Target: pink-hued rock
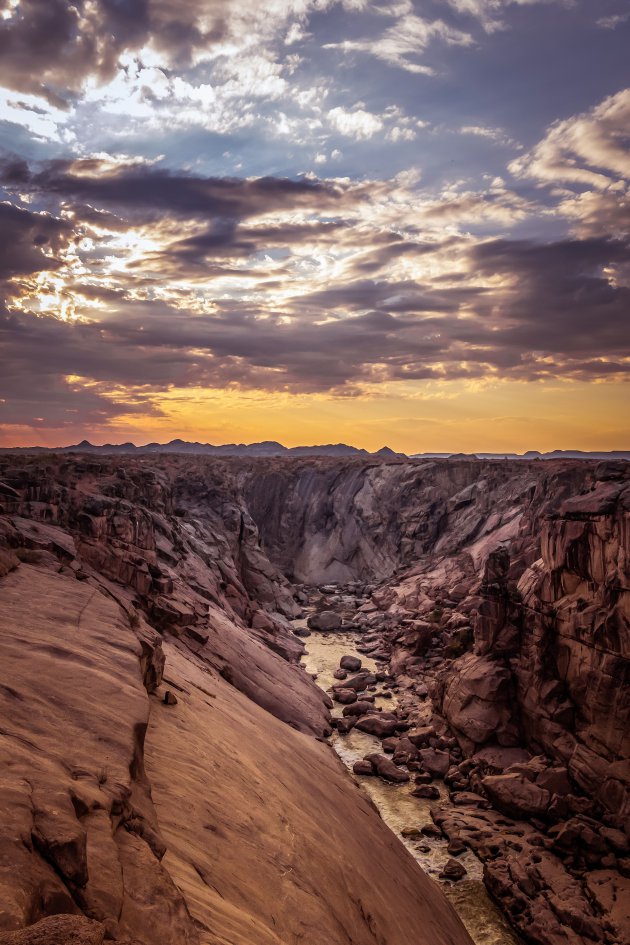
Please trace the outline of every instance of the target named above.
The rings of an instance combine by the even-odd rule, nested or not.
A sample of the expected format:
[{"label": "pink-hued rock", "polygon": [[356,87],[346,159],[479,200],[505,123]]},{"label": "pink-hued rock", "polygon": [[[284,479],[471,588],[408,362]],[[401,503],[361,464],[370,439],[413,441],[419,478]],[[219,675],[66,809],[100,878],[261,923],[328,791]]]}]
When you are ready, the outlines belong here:
[{"label": "pink-hued rock", "polygon": [[384,755],[373,753],[365,757],[365,760],[371,763],[375,773],[385,780],[395,783],[405,783],[410,780],[409,774],[398,767],[388,758]]},{"label": "pink-hued rock", "polygon": [[514,773],[483,777],[482,782],[483,788],[494,805],[505,812],[517,817],[544,817],[551,799],[549,791],[542,789],[523,775]]},{"label": "pink-hued rock", "polygon": [[[395,462],[321,459],[218,461],[188,457],[130,459],[14,456],[0,460],[0,581],[36,569],[119,602],[138,648],[140,679],[157,702],[167,684],[177,694],[178,706],[162,709],[163,719],[177,728],[188,716],[191,693],[183,669],[176,689],[163,659],[165,650],[201,666],[237,701],[273,717],[273,724],[320,736],[329,730],[326,700],[297,665],[305,649],[287,621],[304,607],[333,610],[345,627],[360,626],[359,652],[386,661],[399,715],[372,711],[333,720],[340,732],[353,727],[396,741],[393,758],[419,771],[418,750],[447,755],[446,783],[453,797],[447,804],[459,831],[472,824],[465,838],[485,861],[487,885],[531,940],[542,945],[629,939],[617,902],[630,866],[626,844],[630,821],[628,662],[630,654],[630,464],[574,461],[479,461],[471,458]],[[61,875],[76,889],[91,890],[90,845],[72,819],[86,799],[55,797],[58,823],[44,803],[36,808],[37,830],[19,790],[7,798],[35,849],[60,882],[41,894],[46,909],[82,909],[62,888]],[[198,873],[203,847],[165,804],[176,844],[184,833],[196,856],[191,863],[181,845],[175,883],[202,914],[208,887]],[[147,877],[164,850],[143,808],[142,817],[128,816],[117,856],[130,858],[124,874],[131,877],[140,842],[148,849]],[[180,741],[159,744],[187,779],[191,754],[182,729]],[[121,894],[117,870],[106,867],[113,880],[98,893],[113,915]],[[193,700],[210,731],[216,723],[212,685],[199,684],[207,708]],[[376,686],[376,675],[360,672],[344,686],[358,695]],[[322,588],[312,594],[302,587],[297,605],[284,573]],[[250,794],[266,795],[267,786],[240,775]],[[168,798],[171,787],[156,761],[155,775]],[[93,824],[105,836],[108,816],[101,812]],[[260,903],[251,899],[248,920],[260,913]],[[522,819],[511,830],[507,810]],[[184,730],[200,755],[204,745]],[[200,811],[193,829],[206,831]],[[503,812],[490,810],[484,791]],[[329,584],[353,580],[345,591]],[[407,745],[399,736],[405,727],[411,732]],[[267,944],[257,924],[256,941]]]},{"label": "pink-hued rock", "polygon": [[41,460],[10,458],[15,467],[0,517],[0,546],[11,566],[0,578],[0,716],[0,939],[14,945],[97,945],[105,937],[125,945],[207,945],[220,940],[239,945],[278,945],[302,937],[312,943],[335,941],[340,928],[350,928],[358,944],[470,945],[470,938],[443,896],[394,837],[321,739],[329,730],[328,699],[297,664],[304,649],[285,618],[297,612],[286,580],[260,549],[257,530],[227,467],[183,458],[147,462],[69,457]]}]

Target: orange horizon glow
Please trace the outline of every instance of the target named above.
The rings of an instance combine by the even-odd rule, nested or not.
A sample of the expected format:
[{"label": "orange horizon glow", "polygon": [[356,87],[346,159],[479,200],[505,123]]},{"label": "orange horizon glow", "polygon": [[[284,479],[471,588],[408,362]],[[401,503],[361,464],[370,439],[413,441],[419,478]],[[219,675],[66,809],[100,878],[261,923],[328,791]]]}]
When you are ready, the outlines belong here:
[{"label": "orange horizon glow", "polygon": [[630,449],[630,425],[619,383],[592,384],[573,382],[546,385],[505,382],[475,390],[456,382],[421,392],[400,389],[396,384],[382,394],[337,399],[326,395],[294,395],[259,392],[176,390],[154,396],[151,403],[162,415],[134,414],[101,426],[70,425],[46,428],[36,425],[0,425],[0,447],[69,446],[86,439],[94,445],[133,443],[141,447],[151,442],[166,443],[174,439],[217,445],[275,440],[288,447],[344,443],[373,452],[384,446],[403,453],[490,453],[563,450],[602,451]]}]

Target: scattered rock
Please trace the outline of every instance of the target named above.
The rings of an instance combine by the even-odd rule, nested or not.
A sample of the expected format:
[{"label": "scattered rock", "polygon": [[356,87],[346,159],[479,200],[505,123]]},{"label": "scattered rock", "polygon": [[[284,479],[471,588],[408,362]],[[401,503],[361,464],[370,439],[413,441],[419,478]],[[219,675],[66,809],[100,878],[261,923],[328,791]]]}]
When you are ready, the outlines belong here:
[{"label": "scattered rock", "polygon": [[440,878],[452,881],[457,881],[467,874],[467,871],[463,864],[453,859],[449,859],[439,874]]},{"label": "scattered rock", "polygon": [[331,632],[339,629],[342,625],[342,619],[340,615],[333,611],[323,611],[310,615],[307,619],[307,625],[309,629],[322,632]]},{"label": "scattered rock", "polygon": [[353,771],[355,775],[369,776],[374,774],[374,769],[372,763],[366,759],[355,761],[353,767]]},{"label": "scattered rock", "polygon": [[424,748],[419,750],[419,757],[425,770],[434,777],[443,778],[447,773],[450,767],[450,756],[448,752],[441,751],[431,748]]},{"label": "scattered rock", "polygon": [[394,735],[398,731],[399,723],[397,719],[388,719],[376,714],[364,716],[358,719],[356,727],[361,731],[375,736],[379,738],[383,738]]},{"label": "scattered rock", "polygon": [[395,783],[405,783],[409,781],[409,774],[399,768],[388,758],[384,755],[375,753],[366,756],[365,760],[369,761],[372,765],[377,774],[385,780]]},{"label": "scattered rock", "polygon": [[351,704],[345,705],[342,711],[344,717],[350,716],[361,717],[368,713],[376,711],[372,703],[364,699],[361,699]]},{"label": "scattered rock", "polygon": [[447,848],[448,853],[453,857],[458,856],[465,852],[467,848],[466,844],[458,837],[453,837],[449,842]]},{"label": "scattered rock", "polygon": [[418,798],[433,799],[439,799],[440,795],[439,788],[438,790],[437,786],[422,784],[415,787],[411,792],[411,796]]},{"label": "scattered rock", "polygon": [[333,700],[343,705],[348,705],[357,701],[357,694],[355,690],[343,688],[344,689],[337,689],[333,690]]},{"label": "scattered rock", "polygon": [[506,813],[516,817],[544,817],[548,808],[551,798],[550,793],[537,785],[523,775],[516,773],[490,776],[483,778],[481,783],[489,798],[495,806]]},{"label": "scattered rock", "polygon": [[350,655],[343,655],[340,660],[340,669],[350,671],[348,672],[356,673],[360,671],[362,666],[362,662],[360,658]]}]

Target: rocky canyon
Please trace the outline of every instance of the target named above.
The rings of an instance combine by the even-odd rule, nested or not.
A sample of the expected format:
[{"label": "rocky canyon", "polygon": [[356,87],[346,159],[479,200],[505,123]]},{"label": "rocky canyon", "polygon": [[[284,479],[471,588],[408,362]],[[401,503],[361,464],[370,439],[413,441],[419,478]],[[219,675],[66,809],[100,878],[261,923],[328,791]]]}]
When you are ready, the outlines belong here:
[{"label": "rocky canyon", "polygon": [[[630,939],[630,463],[622,460],[410,459],[386,456],[243,456],[45,454],[0,455],[0,944],[77,945],[107,941],[139,945],[483,945],[490,941],[457,901],[474,872],[505,921],[505,941],[549,945],[625,945]],[[392,829],[384,810],[393,797],[404,802],[406,822]],[[312,662],[328,646],[336,661],[327,669]]]}]

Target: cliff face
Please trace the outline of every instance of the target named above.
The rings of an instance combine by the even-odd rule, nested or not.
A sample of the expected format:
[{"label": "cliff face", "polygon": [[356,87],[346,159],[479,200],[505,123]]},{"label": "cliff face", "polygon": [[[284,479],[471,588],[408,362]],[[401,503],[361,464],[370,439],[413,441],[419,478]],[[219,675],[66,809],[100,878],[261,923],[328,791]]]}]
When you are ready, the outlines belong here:
[{"label": "cliff face", "polygon": [[525,737],[565,763],[576,783],[607,809],[618,812],[630,822],[630,554],[630,482],[625,469],[601,468],[590,492],[566,500],[544,526],[541,537],[542,560],[522,576],[519,586],[522,595],[523,627],[515,671]]},{"label": "cliff face", "polygon": [[432,635],[456,653],[459,640],[470,627],[470,651],[444,668],[435,688],[436,702],[469,753],[492,741],[507,746],[526,744],[567,764],[577,784],[610,810],[628,817],[629,700],[630,468],[626,463],[561,463],[453,461],[377,464],[298,463],[241,469],[239,482],[267,552],[285,571],[308,583],[362,579],[379,583],[374,596],[385,624],[407,627],[393,646],[394,665],[413,674]]},{"label": "cliff face", "polygon": [[326,697],[295,663],[304,649],[285,619],[297,611],[286,580],[260,548],[255,526],[225,466],[177,460],[157,463],[45,459],[9,461],[0,469],[0,769],[0,943],[98,945],[105,937],[129,945],[230,945],[354,942],[358,945],[425,943],[464,945],[471,942],[449,904],[386,827],[320,737],[330,731]]},{"label": "cliff face", "polygon": [[477,570],[493,544],[517,541],[522,560],[535,554],[538,535],[524,534],[520,522],[528,509],[532,514],[533,529],[560,500],[582,490],[592,477],[593,465],[585,463],[545,464],[538,462],[453,460],[382,463],[321,461],[315,462],[277,462],[242,464],[235,474],[247,506],[259,528],[262,544],[271,559],[298,580],[309,584],[359,580],[380,582],[430,556],[452,556],[465,549]]},{"label": "cliff face", "polygon": [[[475,844],[484,831],[494,837],[479,853],[501,847],[501,817],[533,818],[534,826],[515,826],[530,841],[532,901],[517,899],[521,867],[509,850],[486,864],[488,884],[541,943],[581,943],[583,914],[596,941],[614,941],[620,927],[602,919],[620,871],[630,867],[621,828],[630,833],[630,776],[628,656],[630,645],[630,467],[626,463],[471,461],[378,462],[352,459],[214,460],[187,457],[87,458],[0,459],[0,594],[4,667],[1,745],[5,767],[0,842],[0,936],[54,913],[86,915],[97,922],[78,943],[106,933],[122,942],[283,943],[302,937],[311,942],[461,942],[468,940],[450,909],[391,837],[318,738],[331,732],[327,699],[297,664],[304,648],[288,621],[300,611],[291,582],[361,584],[352,623],[365,631],[365,648],[389,662],[411,725],[444,727],[439,750],[458,745],[450,782],[476,804],[474,791],[503,814],[435,812],[442,829]],[[551,900],[558,881],[573,891],[570,906]],[[544,754],[512,771],[513,760]],[[609,838],[598,846],[591,840],[601,828]],[[592,871],[578,882],[573,874],[586,864]]]},{"label": "cliff face", "polygon": [[[274,486],[265,493],[255,470],[241,473],[242,486],[271,557],[304,581],[367,579],[371,598],[353,618],[365,633],[362,651],[388,661],[416,734],[382,742],[395,761],[413,758],[420,767],[420,791],[437,798],[436,788],[421,786],[440,771],[449,795],[432,809],[433,820],[454,844],[472,847],[484,863],[484,882],[526,939],[540,945],[578,945],[594,941],[616,943],[630,938],[630,690],[628,674],[630,639],[630,467],[625,463],[551,463],[477,462],[467,460],[317,468],[288,466],[265,473]],[[417,741],[430,746],[414,754]]]}]

